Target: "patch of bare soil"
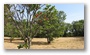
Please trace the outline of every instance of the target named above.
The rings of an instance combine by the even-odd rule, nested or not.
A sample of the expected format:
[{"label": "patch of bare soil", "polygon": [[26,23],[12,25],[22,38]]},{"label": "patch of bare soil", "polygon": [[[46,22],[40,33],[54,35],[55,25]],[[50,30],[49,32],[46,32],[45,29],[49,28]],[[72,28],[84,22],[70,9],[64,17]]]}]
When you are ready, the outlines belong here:
[{"label": "patch of bare soil", "polygon": [[[61,37],[59,38],[55,38],[52,42],[51,44],[47,44],[47,39],[45,38],[33,38],[32,41],[31,49],[84,49],[84,38],[82,37]],[[23,40],[17,39],[17,38],[12,41],[12,43],[10,43],[10,41],[8,37],[6,38],[5,36],[4,41],[4,48],[7,49],[19,49],[16,47],[20,44],[23,44],[25,42]]]}]

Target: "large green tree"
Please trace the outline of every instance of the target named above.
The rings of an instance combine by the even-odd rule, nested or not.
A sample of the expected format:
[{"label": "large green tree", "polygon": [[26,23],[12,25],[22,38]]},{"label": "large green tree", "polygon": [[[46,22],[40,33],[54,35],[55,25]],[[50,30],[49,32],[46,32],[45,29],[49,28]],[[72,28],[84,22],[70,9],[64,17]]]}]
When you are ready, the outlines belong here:
[{"label": "large green tree", "polygon": [[[64,22],[65,18],[66,20],[66,14],[62,11],[56,11],[58,10],[54,7],[56,6],[52,6],[47,4],[45,8],[43,9],[42,14],[43,12],[42,16],[38,17],[41,18],[39,20],[39,24],[40,28],[39,32],[37,36],[43,37],[47,38],[47,42],[50,43],[52,42],[50,41],[52,41],[54,37],[59,37],[63,35],[64,33],[64,29],[63,31],[64,27],[63,29],[64,25],[63,26]],[[41,12],[40,10],[38,13]]]}]

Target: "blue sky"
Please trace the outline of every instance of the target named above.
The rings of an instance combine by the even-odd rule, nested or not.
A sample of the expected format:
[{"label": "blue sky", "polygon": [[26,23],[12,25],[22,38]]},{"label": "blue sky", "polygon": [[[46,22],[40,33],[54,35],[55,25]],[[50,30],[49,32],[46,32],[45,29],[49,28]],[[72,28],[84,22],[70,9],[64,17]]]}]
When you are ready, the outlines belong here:
[{"label": "blue sky", "polygon": [[73,21],[84,19],[84,4],[52,4],[50,5],[55,5],[55,6],[58,11],[64,11],[65,12],[67,16],[65,22],[70,23]]},{"label": "blue sky", "polygon": [[77,21],[83,19],[84,19],[84,4],[52,4],[50,5],[55,6],[55,8],[59,11],[64,11],[66,14],[67,15],[66,18],[65,22],[70,23],[74,22],[72,21]]}]

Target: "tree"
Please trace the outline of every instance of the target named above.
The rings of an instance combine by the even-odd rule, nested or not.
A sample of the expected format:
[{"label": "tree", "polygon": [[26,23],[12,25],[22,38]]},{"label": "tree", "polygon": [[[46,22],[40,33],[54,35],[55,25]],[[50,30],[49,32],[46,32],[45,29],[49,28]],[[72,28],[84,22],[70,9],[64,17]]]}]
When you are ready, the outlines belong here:
[{"label": "tree", "polygon": [[[37,31],[36,30],[38,30],[39,26],[38,26],[38,28],[34,29],[34,30],[31,29],[33,28],[33,25],[38,25],[35,20],[33,19],[33,17],[37,13],[38,9],[40,9],[44,4],[41,5],[41,4],[6,4],[6,7],[8,5],[9,7],[8,9],[10,11],[10,13],[14,13],[9,15],[7,14],[7,16],[9,16],[12,20],[17,29],[17,28],[20,34],[23,37],[24,41],[25,42],[24,45],[21,46],[25,47],[26,49],[29,49],[30,47],[31,38],[36,34]],[[25,22],[22,21],[24,20],[25,17]],[[33,34],[33,30],[35,33]],[[20,48],[21,45],[20,46],[18,46]],[[6,14],[6,11],[5,14]],[[36,31],[36,32],[35,32]]]},{"label": "tree", "polygon": [[72,24],[68,23],[65,23],[64,26],[65,30],[64,28],[64,35],[62,36],[66,37],[73,36],[73,32],[72,31],[73,27]]},{"label": "tree", "polygon": [[73,28],[73,32],[74,36],[84,36],[84,20],[80,20],[78,21],[74,21],[72,22]]},{"label": "tree", "polygon": [[84,36],[84,20],[77,20],[79,21],[74,21],[70,24],[71,23],[65,23],[64,26],[65,30],[64,28],[64,36],[63,34],[64,37],[69,36],[76,36],[74,37],[79,36]]},{"label": "tree", "polygon": [[[39,22],[40,20],[39,26],[40,24],[40,33],[38,33],[38,36],[42,36],[47,38],[47,42],[50,43],[52,42],[50,41],[52,41],[54,37],[58,37],[63,35],[64,33],[63,28],[63,24],[65,23],[63,23],[66,18],[66,14],[62,11],[57,11],[57,9],[55,9],[55,6],[52,6],[47,4],[42,13],[44,14],[40,17],[38,18],[40,18]],[[38,13],[41,12],[40,10]]]},{"label": "tree", "polygon": [[17,36],[20,36],[17,34],[18,32],[15,27],[13,22],[10,16],[14,14],[10,12],[10,9],[11,5],[7,4],[5,4],[4,7],[4,36],[8,36],[11,37],[10,42],[12,42],[12,39]]}]

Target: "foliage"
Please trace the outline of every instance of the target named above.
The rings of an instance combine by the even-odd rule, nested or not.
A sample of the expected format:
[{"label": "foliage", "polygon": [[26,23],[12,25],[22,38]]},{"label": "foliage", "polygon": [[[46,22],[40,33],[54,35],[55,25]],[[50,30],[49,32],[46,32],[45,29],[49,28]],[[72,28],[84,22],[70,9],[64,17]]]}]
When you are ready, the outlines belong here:
[{"label": "foliage", "polygon": [[84,36],[84,20],[81,20],[77,21],[73,21],[72,24],[66,23],[64,24],[65,28],[64,35],[62,36]]},{"label": "foliage", "polygon": [[73,21],[72,25],[73,23],[73,32],[74,36],[84,36],[84,20],[80,20],[78,21]]},{"label": "foliage", "polygon": [[83,36],[84,34],[84,20],[75,21],[74,20],[72,24],[66,23],[63,21],[65,20],[67,15],[66,14],[64,11],[59,11],[55,8],[56,7],[48,4],[5,4],[4,7],[4,36],[8,36],[11,37],[12,40],[14,37],[20,37],[23,41],[24,39],[24,43],[22,46],[21,43],[18,47],[17,45],[18,49],[25,47],[23,48],[29,49],[30,47],[32,38],[36,37],[47,38],[47,42],[50,43],[52,43],[50,42],[54,40],[52,39],[56,37],[69,36]]}]

